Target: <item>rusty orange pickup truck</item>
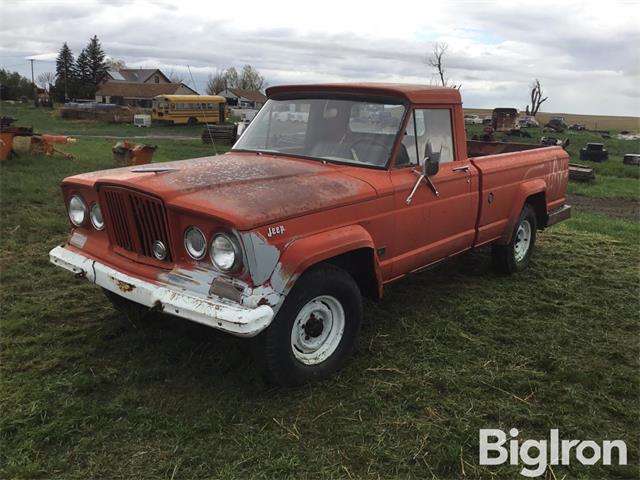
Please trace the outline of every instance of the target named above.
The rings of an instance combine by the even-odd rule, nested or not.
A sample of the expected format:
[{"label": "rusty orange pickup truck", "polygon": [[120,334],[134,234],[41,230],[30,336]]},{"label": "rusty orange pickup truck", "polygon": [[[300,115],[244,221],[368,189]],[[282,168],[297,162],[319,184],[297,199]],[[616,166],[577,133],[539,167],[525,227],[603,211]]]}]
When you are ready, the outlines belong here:
[{"label": "rusty orange pickup truck", "polygon": [[50,261],[101,287],[117,309],[136,319],[160,311],[240,336],[252,337],[258,365],[272,383],[295,385],[322,378],[341,368],[352,353],[363,317],[362,296],[381,300],[385,285],[471,249],[490,244],[495,268],[509,274],[527,267],[539,231],[571,216],[566,200],[569,155],[561,148],[512,143],[467,141],[460,92],[454,89],[417,85],[375,84],[321,84],[271,87],[267,90],[268,100],[228,154],[95,172],[66,178],[61,185],[72,229],[66,243],[50,251]]}]

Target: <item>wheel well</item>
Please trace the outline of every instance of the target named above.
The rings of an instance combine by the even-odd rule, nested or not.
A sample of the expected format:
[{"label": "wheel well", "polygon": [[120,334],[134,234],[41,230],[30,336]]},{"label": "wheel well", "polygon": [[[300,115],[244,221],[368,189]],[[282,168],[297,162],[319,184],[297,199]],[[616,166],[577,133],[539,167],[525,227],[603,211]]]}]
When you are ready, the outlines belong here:
[{"label": "wheel well", "polygon": [[535,194],[528,197],[525,203],[530,204],[533,208],[536,214],[537,228],[539,229],[543,229],[546,227],[548,215],[547,216],[546,201],[545,192],[540,192]]},{"label": "wheel well", "polygon": [[357,283],[362,295],[373,300],[379,300],[380,297],[378,288],[378,284],[375,270],[373,249],[369,248],[360,248],[362,249],[353,250],[326,260],[325,263],[329,263],[338,267],[348,272]]}]

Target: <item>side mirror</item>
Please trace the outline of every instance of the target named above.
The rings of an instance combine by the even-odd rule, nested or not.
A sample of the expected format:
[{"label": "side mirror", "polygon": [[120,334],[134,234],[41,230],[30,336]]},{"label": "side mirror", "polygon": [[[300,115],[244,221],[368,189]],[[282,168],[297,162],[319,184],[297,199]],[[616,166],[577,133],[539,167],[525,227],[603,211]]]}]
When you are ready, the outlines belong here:
[{"label": "side mirror", "polygon": [[437,174],[439,170],[439,159],[440,155],[436,153],[432,153],[431,155],[427,155],[423,160],[423,174],[427,177],[433,176]]}]

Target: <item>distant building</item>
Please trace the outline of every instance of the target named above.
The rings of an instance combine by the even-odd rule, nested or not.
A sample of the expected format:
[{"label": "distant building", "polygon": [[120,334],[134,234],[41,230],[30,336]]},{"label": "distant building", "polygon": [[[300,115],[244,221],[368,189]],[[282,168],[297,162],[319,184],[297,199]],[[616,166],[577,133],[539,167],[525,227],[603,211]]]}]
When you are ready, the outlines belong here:
[{"label": "distant building", "polygon": [[158,95],[199,95],[196,91],[182,83],[173,83],[163,82],[155,83],[155,79],[152,83],[146,82],[130,82],[117,80],[115,81],[106,81],[99,85],[96,92],[95,100],[99,103],[109,103],[147,108],[151,108],[153,98]]},{"label": "distant building", "polygon": [[129,82],[151,84],[171,83],[170,79],[158,69],[122,69],[117,71],[109,70],[103,79],[101,83],[116,82]]},{"label": "distant building", "polygon": [[227,105],[232,108],[234,107],[242,109],[260,109],[267,100],[266,95],[256,90],[249,90],[234,88],[228,88],[218,93],[217,95],[225,97],[227,102]]}]

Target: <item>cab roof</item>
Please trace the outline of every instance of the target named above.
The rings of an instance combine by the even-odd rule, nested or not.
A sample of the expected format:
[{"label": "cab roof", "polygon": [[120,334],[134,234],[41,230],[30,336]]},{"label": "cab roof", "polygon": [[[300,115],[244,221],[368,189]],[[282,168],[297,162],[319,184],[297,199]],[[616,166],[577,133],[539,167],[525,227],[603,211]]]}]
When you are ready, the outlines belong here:
[{"label": "cab roof", "polygon": [[459,89],[436,86],[413,84],[387,83],[331,83],[329,84],[309,84],[276,86],[267,88],[266,93],[268,97],[291,94],[318,93],[342,93],[367,95],[367,94],[391,97],[397,97],[415,104],[462,104]]}]

